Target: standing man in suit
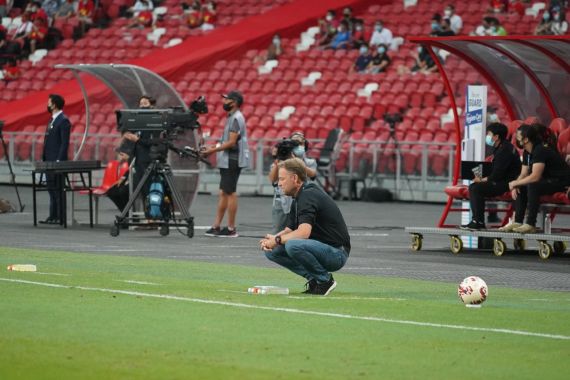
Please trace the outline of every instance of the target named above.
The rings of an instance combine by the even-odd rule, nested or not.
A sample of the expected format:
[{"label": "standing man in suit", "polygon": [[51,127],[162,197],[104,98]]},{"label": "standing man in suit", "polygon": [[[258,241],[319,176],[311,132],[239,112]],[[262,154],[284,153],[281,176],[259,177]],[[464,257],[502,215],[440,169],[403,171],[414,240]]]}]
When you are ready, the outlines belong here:
[{"label": "standing man in suit", "polygon": [[[45,134],[42,161],[66,161],[68,158],[68,151],[71,128],[71,124],[69,120],[63,113],[63,109],[65,102],[62,96],[55,94],[50,94],[48,98],[47,110],[51,117]],[[46,182],[50,199],[49,212],[48,219],[39,223],[50,224],[60,224],[61,217],[60,212],[60,205],[62,180],[61,175],[53,174],[46,174]]]}]

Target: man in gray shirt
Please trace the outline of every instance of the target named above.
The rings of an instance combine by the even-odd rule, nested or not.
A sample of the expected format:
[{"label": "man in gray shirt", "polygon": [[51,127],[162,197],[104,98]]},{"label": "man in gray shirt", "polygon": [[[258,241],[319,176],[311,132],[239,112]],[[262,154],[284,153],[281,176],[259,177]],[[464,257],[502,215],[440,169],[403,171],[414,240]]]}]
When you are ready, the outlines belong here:
[{"label": "man in gray shirt", "polygon": [[[239,108],[243,103],[243,97],[241,93],[234,90],[223,96],[224,100],[223,109],[229,113],[222,138],[220,142],[214,146],[207,147],[203,152],[204,157],[213,153],[217,153],[217,164],[221,174],[219,198],[215,221],[210,229],[206,231],[206,236],[227,237],[238,237],[235,221],[238,205],[237,194],[236,192],[237,184],[242,168],[248,167],[250,159],[245,119]],[[221,224],[227,209],[228,215],[228,226],[222,229]]]}]

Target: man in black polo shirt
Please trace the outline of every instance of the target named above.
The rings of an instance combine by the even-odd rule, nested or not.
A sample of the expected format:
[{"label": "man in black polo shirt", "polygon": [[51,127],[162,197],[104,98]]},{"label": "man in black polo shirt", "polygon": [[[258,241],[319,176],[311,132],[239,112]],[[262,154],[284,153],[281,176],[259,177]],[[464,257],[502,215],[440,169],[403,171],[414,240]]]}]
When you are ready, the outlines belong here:
[{"label": "man in black polo shirt", "polygon": [[483,178],[475,177],[472,184],[469,187],[469,196],[472,215],[472,221],[468,224],[460,226],[461,228],[474,230],[485,229],[484,217],[485,205],[485,198],[501,195],[509,191],[509,182],[517,178],[521,169],[521,163],[519,153],[512,144],[507,140],[508,128],[504,125],[500,123],[492,123],[487,126],[486,145],[493,148],[492,173],[487,177]]},{"label": "man in black polo shirt", "polygon": [[275,235],[268,235],[260,241],[260,248],[266,252],[267,258],[307,279],[306,289],[304,293],[327,296],[336,286],[336,282],[330,272],[338,270],[344,266],[350,253],[350,237],[343,217],[335,202],[315,184],[306,183],[306,170],[304,162],[296,157],[279,163],[279,184],[284,194],[294,197],[286,229]]}]

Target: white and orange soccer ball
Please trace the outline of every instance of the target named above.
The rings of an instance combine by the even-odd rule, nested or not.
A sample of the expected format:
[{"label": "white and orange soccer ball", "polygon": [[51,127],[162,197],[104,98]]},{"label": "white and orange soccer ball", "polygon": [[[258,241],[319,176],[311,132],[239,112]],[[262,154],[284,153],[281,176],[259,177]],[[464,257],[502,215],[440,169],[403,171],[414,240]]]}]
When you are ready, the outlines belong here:
[{"label": "white and orange soccer ball", "polygon": [[462,281],[459,285],[458,290],[458,295],[462,302],[467,306],[480,305],[487,299],[488,295],[488,289],[487,285],[484,280],[476,276],[469,276]]}]

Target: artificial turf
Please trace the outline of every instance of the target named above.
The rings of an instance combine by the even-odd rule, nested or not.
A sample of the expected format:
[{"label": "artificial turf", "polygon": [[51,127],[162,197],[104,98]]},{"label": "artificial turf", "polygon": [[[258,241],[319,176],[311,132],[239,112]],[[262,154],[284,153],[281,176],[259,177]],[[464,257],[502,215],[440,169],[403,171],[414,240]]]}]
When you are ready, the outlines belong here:
[{"label": "artificial turf", "polygon": [[[366,276],[337,274],[338,287],[328,298],[301,295],[302,280],[283,270],[195,262],[46,251],[0,248],[0,379],[275,379],[279,378],[336,379],[446,379],[469,378],[566,379],[570,371],[570,294],[505,288],[490,284],[490,297],[481,309],[468,309],[461,305],[456,294],[457,284]],[[254,285],[277,285],[291,288],[290,296],[247,295],[247,288]],[[39,273],[7,272],[5,266],[15,263],[34,263]],[[557,335],[563,338],[517,335],[512,330]],[[474,331],[450,326],[481,327],[484,331]],[[408,324],[404,322],[432,323],[438,326]],[[507,329],[503,333],[488,329]]]}]

